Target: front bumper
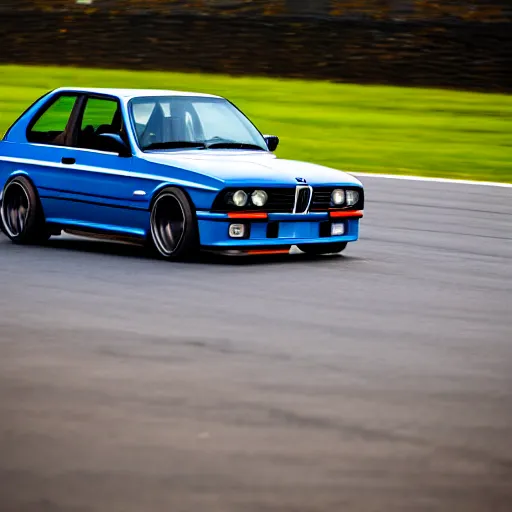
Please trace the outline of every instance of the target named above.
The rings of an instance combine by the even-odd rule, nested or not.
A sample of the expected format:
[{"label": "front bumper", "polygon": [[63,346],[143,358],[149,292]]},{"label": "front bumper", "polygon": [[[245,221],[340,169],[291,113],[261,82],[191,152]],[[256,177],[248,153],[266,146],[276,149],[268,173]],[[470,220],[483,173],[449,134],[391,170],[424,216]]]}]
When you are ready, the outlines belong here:
[{"label": "front bumper", "polygon": [[[200,239],[200,243],[202,247],[233,249],[277,247],[308,244],[317,244],[347,242],[355,242],[359,236],[359,218],[331,218],[328,212],[311,213],[305,214],[271,213],[264,219],[242,219],[230,218],[228,214],[198,211],[197,215]],[[229,238],[229,225],[233,223],[242,223],[249,226],[249,238]],[[330,223],[345,224],[344,236],[330,236]]]}]

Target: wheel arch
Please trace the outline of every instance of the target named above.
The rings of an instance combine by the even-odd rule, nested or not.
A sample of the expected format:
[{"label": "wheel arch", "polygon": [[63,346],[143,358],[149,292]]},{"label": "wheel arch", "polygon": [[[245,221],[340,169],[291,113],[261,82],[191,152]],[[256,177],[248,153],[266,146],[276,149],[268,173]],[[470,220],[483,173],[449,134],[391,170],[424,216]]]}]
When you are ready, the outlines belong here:
[{"label": "wheel arch", "polygon": [[24,170],[16,170],[8,175],[5,180],[1,188],[0,193],[0,201],[3,197],[3,193],[8,184],[18,177],[22,177],[26,179],[30,183],[34,189],[38,198],[39,198],[39,193],[36,185],[28,172]]},{"label": "wheel arch", "polygon": [[[14,243],[31,244],[46,241],[51,236],[46,228],[46,219],[42,203],[37,186],[34,181],[26,171],[15,171],[8,176],[2,188],[2,196],[0,199],[0,228]],[[18,225],[18,229],[14,232],[11,226],[7,226],[4,215],[5,201],[6,200],[5,191],[17,180],[16,186],[22,189],[28,201],[28,206],[24,217],[23,226]],[[32,208],[29,207],[32,202]]]},{"label": "wheel arch", "polygon": [[30,175],[26,170],[19,169],[15,171],[14,171],[7,176],[3,185],[2,190],[6,187],[6,185],[14,179],[18,177],[23,177],[27,179],[36,190],[37,190],[37,188],[33,180]]},{"label": "wheel arch", "polygon": [[197,208],[187,188],[180,185],[177,185],[170,182],[165,182],[158,185],[153,191],[149,204],[149,211],[151,211],[156,200],[160,193],[164,190],[168,188],[172,188],[180,190],[187,198],[191,206],[192,210],[195,216]]},{"label": "wheel arch", "polygon": [[44,209],[37,186],[32,178],[29,173],[25,170],[17,170],[8,175],[0,191],[0,204],[3,199],[3,194],[5,189],[8,185],[11,182],[15,179],[21,177],[25,178],[30,184],[33,188],[38,202],[44,217],[45,216]]}]

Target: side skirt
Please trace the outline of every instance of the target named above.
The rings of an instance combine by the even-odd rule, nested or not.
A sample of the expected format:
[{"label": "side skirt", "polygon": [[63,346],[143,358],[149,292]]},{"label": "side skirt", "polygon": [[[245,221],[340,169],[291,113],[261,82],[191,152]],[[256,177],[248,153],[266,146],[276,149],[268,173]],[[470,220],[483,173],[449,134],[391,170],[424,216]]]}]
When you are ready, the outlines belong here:
[{"label": "side skirt", "polygon": [[52,236],[59,236],[62,232],[74,236],[98,240],[113,241],[113,242],[124,243],[132,245],[144,245],[146,238],[145,236],[116,232],[89,227],[82,226],[62,225],[51,223],[47,225]]},{"label": "side skirt", "polygon": [[144,245],[144,238],[140,237],[136,237],[124,235],[118,235],[110,233],[109,234],[98,232],[73,230],[68,228],[62,231],[68,234],[74,236],[82,237],[99,240],[114,241],[119,243],[123,243],[133,245]]}]

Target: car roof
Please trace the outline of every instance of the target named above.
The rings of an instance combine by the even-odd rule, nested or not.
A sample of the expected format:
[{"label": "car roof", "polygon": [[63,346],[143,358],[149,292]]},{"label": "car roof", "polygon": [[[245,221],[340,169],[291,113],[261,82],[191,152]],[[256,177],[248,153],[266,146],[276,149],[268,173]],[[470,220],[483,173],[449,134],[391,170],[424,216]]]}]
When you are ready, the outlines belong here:
[{"label": "car roof", "polygon": [[201,97],[222,98],[219,96],[202,93],[170,90],[150,89],[138,89],[116,88],[91,88],[69,87],[61,87],[54,90],[53,93],[70,92],[88,93],[97,94],[104,94],[114,96],[119,98],[128,99],[137,97],[166,96],[178,96]]}]

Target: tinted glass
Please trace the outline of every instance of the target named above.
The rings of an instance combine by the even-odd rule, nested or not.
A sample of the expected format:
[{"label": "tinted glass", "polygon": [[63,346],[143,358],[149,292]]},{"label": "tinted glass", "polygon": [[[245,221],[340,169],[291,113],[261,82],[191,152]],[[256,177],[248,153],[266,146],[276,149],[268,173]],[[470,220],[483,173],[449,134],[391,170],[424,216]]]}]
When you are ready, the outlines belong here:
[{"label": "tinted glass", "polygon": [[88,149],[106,151],[112,151],[112,142],[99,135],[108,133],[120,135],[122,124],[118,101],[109,99],[97,98],[89,98],[86,103],[78,136],[77,143],[77,147]]},{"label": "tinted glass", "polygon": [[36,142],[49,144],[64,145],[64,133],[72,111],[78,96],[72,96],[66,95],[59,98],[46,109],[33,126],[27,135],[29,142]]},{"label": "tinted glass", "polygon": [[82,130],[89,126],[96,130],[101,127],[113,127],[114,118],[118,105],[115,100],[95,98],[89,98],[87,101],[81,125]]},{"label": "tinted glass", "polygon": [[266,143],[257,129],[241,112],[225,99],[217,98],[178,96],[165,96],[163,97],[149,97],[133,99],[130,103],[130,111],[137,135],[139,146],[143,149],[152,149],[156,146],[181,141],[190,143],[195,142],[207,145],[214,144],[236,143],[256,146],[255,149],[267,150]]}]

